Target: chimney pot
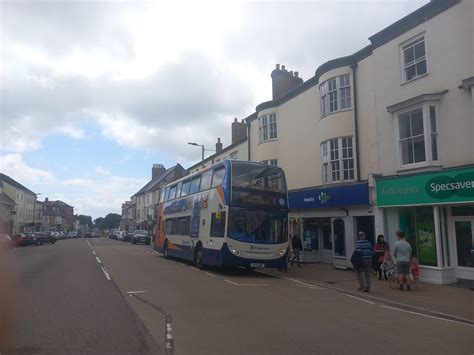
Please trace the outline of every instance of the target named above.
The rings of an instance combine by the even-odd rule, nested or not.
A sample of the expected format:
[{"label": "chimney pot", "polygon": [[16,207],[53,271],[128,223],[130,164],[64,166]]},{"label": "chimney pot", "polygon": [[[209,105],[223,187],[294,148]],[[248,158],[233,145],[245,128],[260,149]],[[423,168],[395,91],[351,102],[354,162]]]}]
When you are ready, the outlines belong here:
[{"label": "chimney pot", "polygon": [[276,64],[276,70],[280,70],[280,64]]},{"label": "chimney pot", "polygon": [[234,122],[238,122],[238,119],[236,118],[234,118]]},{"label": "chimney pot", "polygon": [[290,76],[293,76],[293,71],[290,71]]},{"label": "chimney pot", "polygon": [[281,70],[286,71],[286,69],[285,65],[282,65]]},{"label": "chimney pot", "polygon": [[297,79],[299,74],[297,71],[296,72],[295,70],[294,75]]}]

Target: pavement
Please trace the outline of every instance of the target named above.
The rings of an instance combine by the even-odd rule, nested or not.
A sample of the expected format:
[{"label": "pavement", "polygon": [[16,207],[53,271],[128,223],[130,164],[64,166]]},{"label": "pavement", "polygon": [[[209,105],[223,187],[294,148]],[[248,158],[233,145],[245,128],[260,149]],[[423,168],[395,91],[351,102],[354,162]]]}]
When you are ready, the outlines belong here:
[{"label": "pavement", "polygon": [[303,282],[331,288],[338,291],[347,293],[370,300],[397,306],[414,311],[455,320],[464,321],[474,325],[474,292],[471,288],[456,287],[419,282],[417,288],[410,291],[400,291],[397,284],[394,289],[389,287],[388,281],[378,279],[374,274],[371,281],[371,293],[369,294],[357,291],[358,285],[356,274],[353,270],[346,270],[336,269],[327,264],[306,264],[301,267],[289,266],[289,274],[273,270],[264,271],[277,276],[284,277],[288,275]]},{"label": "pavement", "polygon": [[[31,247],[14,250],[13,256],[19,269],[24,291],[14,336],[7,354],[153,354],[318,354],[390,354],[405,353],[428,354],[474,354],[474,326],[467,323],[411,311],[332,288],[334,284],[305,281],[302,275],[315,267],[291,268],[288,273],[269,275],[275,271],[251,272],[241,269],[196,269],[192,264],[180,260],[166,259],[150,247],[106,239],[63,240],[53,246]],[[354,286],[354,275],[343,271],[338,280]],[[165,339],[173,340],[171,352],[165,345]]]}]

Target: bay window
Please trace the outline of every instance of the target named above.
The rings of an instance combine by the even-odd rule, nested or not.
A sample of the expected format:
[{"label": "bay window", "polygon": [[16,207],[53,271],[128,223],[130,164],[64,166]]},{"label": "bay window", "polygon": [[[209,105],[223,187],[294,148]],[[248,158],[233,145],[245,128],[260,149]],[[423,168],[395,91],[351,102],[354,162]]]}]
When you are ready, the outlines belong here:
[{"label": "bay window", "polygon": [[274,140],[278,138],[277,131],[277,122],[275,113],[270,113],[272,114],[263,115],[258,118],[259,128],[259,142],[262,143],[269,140]]},{"label": "bay window", "polygon": [[341,137],[322,142],[322,176],[324,184],[355,180],[354,179],[354,155],[352,137]]},{"label": "bay window", "polygon": [[349,73],[329,79],[320,85],[320,97],[321,117],[324,117],[330,114],[338,111],[350,109],[352,108],[351,90],[351,82]]}]

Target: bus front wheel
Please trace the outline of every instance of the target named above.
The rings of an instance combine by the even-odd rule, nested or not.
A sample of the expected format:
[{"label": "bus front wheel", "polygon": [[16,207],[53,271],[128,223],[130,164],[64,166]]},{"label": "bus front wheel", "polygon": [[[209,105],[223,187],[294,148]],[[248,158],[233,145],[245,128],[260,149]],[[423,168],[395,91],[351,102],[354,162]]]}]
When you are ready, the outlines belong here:
[{"label": "bus front wheel", "polygon": [[201,244],[196,247],[195,256],[195,263],[197,268],[199,269],[203,269],[203,252]]}]

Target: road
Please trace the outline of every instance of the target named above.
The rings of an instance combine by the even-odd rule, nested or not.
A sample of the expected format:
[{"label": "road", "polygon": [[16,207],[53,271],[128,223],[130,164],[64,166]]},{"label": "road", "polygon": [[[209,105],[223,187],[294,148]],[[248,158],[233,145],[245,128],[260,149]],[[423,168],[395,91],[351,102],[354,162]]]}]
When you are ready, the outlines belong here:
[{"label": "road", "polygon": [[243,270],[199,270],[189,263],[176,260],[167,260],[147,246],[137,245],[106,239],[63,240],[53,246],[31,247],[13,250],[15,261],[19,266],[24,302],[19,311],[18,331],[9,353],[35,353],[62,354],[66,353],[115,354],[165,353],[166,312],[173,318],[168,330],[173,336],[175,354],[274,354],[361,353],[472,354],[474,350],[474,327],[454,322],[411,314],[343,294],[330,289],[310,285],[291,278],[291,268],[286,279]]}]

